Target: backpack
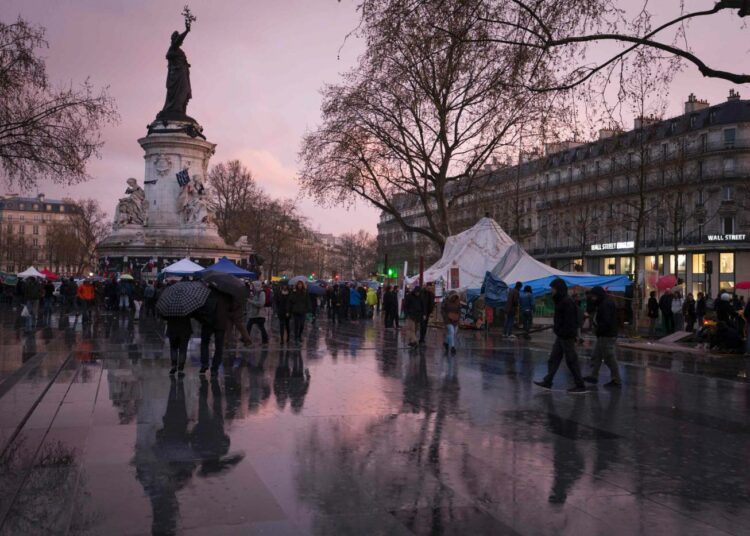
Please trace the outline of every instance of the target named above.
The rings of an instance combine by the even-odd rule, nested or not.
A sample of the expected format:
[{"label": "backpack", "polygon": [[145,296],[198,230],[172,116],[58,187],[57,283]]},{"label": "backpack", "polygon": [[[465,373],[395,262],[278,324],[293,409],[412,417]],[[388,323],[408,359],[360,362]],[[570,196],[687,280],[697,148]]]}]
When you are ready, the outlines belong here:
[{"label": "backpack", "polygon": [[266,287],[264,290],[265,297],[265,301],[264,306],[267,307],[271,307],[272,303],[272,292],[270,288]]}]

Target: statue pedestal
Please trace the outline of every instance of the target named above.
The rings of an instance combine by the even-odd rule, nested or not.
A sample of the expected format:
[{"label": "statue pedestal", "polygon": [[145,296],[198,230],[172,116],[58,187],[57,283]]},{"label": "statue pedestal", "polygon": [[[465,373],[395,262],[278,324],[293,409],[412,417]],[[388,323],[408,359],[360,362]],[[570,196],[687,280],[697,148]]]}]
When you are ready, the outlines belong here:
[{"label": "statue pedestal", "polygon": [[100,258],[108,261],[109,271],[120,271],[119,267],[137,269],[138,265],[153,264],[160,265],[167,264],[188,256],[208,264],[214,262],[224,255],[237,262],[249,255],[250,248],[229,245],[221,238],[213,221],[189,221],[182,205],[186,195],[180,196],[184,188],[178,183],[177,174],[185,169],[193,185],[196,179],[204,182],[207,176],[210,157],[214,154],[215,144],[208,142],[202,134],[202,129],[193,119],[169,120],[161,118],[149,125],[147,135],[137,141],[144,150],[145,169],[144,180],[146,221],[144,225],[114,225],[112,233],[100,243],[98,248]]}]

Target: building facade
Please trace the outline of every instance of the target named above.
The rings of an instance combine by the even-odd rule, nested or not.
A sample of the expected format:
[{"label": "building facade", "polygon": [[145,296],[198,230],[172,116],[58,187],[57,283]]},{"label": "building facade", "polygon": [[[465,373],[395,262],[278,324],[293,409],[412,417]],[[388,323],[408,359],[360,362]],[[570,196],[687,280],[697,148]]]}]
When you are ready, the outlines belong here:
[{"label": "building facade", "polygon": [[[660,274],[674,273],[684,281],[687,292],[715,292],[750,277],[750,102],[731,91],[727,101],[713,106],[690,95],[683,115],[665,120],[639,118],[630,132],[602,130],[597,141],[547,146],[544,156],[525,157],[519,165],[491,169],[490,187],[462,201],[451,213],[453,233],[461,232],[487,212],[533,256],[558,268],[570,271],[580,270],[598,274],[634,274],[637,256],[644,292],[653,287]],[[388,253],[390,265],[408,260],[413,268],[420,254],[432,263],[440,254],[419,237],[404,233],[390,215],[382,214],[378,237],[381,257]],[[419,221],[421,211],[406,198],[401,201],[412,221]]]},{"label": "building facade", "polygon": [[55,225],[67,225],[76,206],[72,200],[58,200],[46,199],[44,193],[32,198],[12,195],[0,196],[0,270],[10,272],[22,271],[33,264],[38,269],[47,268],[63,274],[72,274],[76,268],[60,262],[56,258],[54,245],[48,240]]}]

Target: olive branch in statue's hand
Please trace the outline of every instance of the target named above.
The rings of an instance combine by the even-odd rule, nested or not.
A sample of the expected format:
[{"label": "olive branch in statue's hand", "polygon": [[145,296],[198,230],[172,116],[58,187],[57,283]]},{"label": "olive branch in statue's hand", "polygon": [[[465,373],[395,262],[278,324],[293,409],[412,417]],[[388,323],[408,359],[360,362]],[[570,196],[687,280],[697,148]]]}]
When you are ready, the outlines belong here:
[{"label": "olive branch in statue's hand", "polygon": [[186,30],[190,30],[192,22],[197,21],[197,17],[194,16],[186,4],[183,9],[182,14],[185,20],[185,24]]}]

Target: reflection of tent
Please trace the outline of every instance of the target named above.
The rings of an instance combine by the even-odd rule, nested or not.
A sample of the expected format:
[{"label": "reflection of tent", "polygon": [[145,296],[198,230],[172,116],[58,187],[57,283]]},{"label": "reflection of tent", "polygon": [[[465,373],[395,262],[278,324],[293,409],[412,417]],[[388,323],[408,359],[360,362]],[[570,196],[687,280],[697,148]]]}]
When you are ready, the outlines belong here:
[{"label": "reflection of tent", "polygon": [[222,257],[219,261],[205,269],[205,271],[216,271],[231,274],[240,277],[254,278],[258,276],[253,272],[248,271],[236,265],[226,257]]},{"label": "reflection of tent", "polygon": [[185,258],[164,268],[162,272],[166,275],[181,276],[190,275],[203,270],[203,267],[187,258]]},{"label": "reflection of tent", "polygon": [[23,271],[17,274],[19,278],[37,277],[43,279],[46,277],[32,266]]}]

